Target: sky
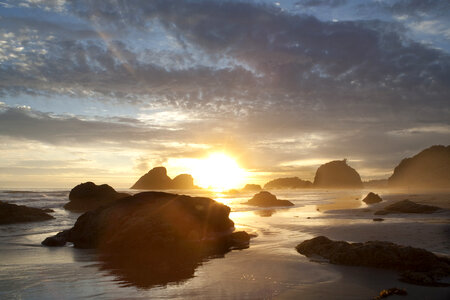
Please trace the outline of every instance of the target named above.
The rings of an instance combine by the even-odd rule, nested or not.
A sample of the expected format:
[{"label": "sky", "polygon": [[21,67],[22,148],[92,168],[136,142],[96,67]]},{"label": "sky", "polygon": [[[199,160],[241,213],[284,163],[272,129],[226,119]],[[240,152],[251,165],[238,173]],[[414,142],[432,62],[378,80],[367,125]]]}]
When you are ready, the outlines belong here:
[{"label": "sky", "polygon": [[69,187],[89,180],[118,187],[128,187],[151,168],[162,165],[167,167],[170,176],[189,171],[190,162],[214,152],[223,152],[235,158],[238,164],[248,172],[248,183],[263,183],[273,178],[295,176],[312,181],[316,168],[327,161],[346,158],[365,180],[388,178],[400,160],[434,144],[448,144],[450,140],[450,1],[404,0],[197,1],[160,0],[148,1],[0,0],[0,187]]}]

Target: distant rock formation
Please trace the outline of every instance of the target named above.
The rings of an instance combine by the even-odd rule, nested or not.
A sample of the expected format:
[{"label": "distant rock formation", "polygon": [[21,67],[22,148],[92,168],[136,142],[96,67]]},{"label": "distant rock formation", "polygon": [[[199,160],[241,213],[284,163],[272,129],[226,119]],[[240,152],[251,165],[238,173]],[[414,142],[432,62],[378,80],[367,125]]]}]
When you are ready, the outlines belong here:
[{"label": "distant rock formation", "polygon": [[8,224],[28,222],[43,221],[53,219],[55,218],[47,213],[51,210],[28,207],[23,205],[17,205],[4,202],[0,200],[0,224]]},{"label": "distant rock formation", "polygon": [[174,189],[191,189],[195,188],[194,181],[193,177],[191,175],[187,174],[180,174],[173,179],[171,183],[171,188]]},{"label": "distant rock formation", "polygon": [[76,212],[83,212],[97,208],[111,203],[121,198],[129,196],[129,194],[116,192],[112,187],[106,184],[98,185],[92,182],[87,182],[78,185],[71,190],[69,196],[69,202],[64,205],[65,209]]},{"label": "distant rock formation", "polygon": [[257,194],[256,194],[247,202],[245,204],[262,207],[266,207],[287,206],[292,206],[295,205],[291,202],[287,200],[278,200],[277,197],[269,192],[265,191],[262,191]]},{"label": "distant rock formation", "polygon": [[347,160],[345,159],[341,161],[332,161],[322,165],[317,169],[314,180],[314,187],[323,188],[362,188],[363,185],[360,176],[356,170],[347,165]]},{"label": "distant rock formation", "polygon": [[379,241],[371,241],[363,243],[348,243],[344,241],[333,241],[323,235],[300,243],[296,248],[299,253],[309,257],[317,255],[327,259],[334,264],[372,267],[397,270],[401,272],[402,280],[407,281],[411,283],[425,285],[439,285],[438,280],[442,278],[450,275],[450,261],[446,258],[441,258],[430,252],[423,249],[403,246],[389,242]]},{"label": "distant rock formation", "polygon": [[262,187],[260,185],[256,184],[246,184],[242,190],[244,192],[257,192],[262,190]]},{"label": "distant rock formation", "polygon": [[158,190],[175,189],[194,189],[198,187],[193,184],[193,179],[191,175],[187,174],[181,174],[177,176],[172,180],[167,174],[167,171],[165,167],[155,167],[146,174],[141,177],[131,188],[132,189]]},{"label": "distant rock formation", "polygon": [[301,180],[300,178],[296,177],[290,177],[288,178],[278,178],[270,181],[264,185],[264,189],[294,189],[307,188],[311,188],[313,184],[309,181]]},{"label": "distant rock formation", "polygon": [[370,192],[362,201],[369,205],[372,204],[378,203],[382,201],[382,199],[379,195],[372,192]]},{"label": "distant rock formation", "polygon": [[414,202],[407,199],[392,204],[387,206],[382,210],[375,212],[375,215],[385,215],[391,213],[426,213],[426,214],[435,212],[436,211],[441,209],[441,208],[434,206],[418,204]]},{"label": "distant rock formation", "polygon": [[388,180],[389,187],[398,188],[408,188],[412,189],[429,188],[450,188],[450,146],[445,146],[439,145],[437,146],[433,146],[424,150],[412,157],[403,159],[397,167],[395,167],[393,174]]},{"label": "distant rock formation", "polygon": [[250,236],[245,232],[234,232],[234,222],[229,218],[230,208],[209,198],[201,197],[195,197],[159,192],[143,192],[129,197],[123,198],[105,207],[101,207],[95,210],[87,212],[80,216],[73,227],[44,240],[41,244],[49,246],[62,246],[67,242],[72,242],[75,248],[96,248],[104,265],[104,269],[110,270],[121,279],[139,287],[149,287],[154,285],[180,281],[192,277],[197,266],[207,257],[221,255],[233,249],[240,249],[248,247]]}]

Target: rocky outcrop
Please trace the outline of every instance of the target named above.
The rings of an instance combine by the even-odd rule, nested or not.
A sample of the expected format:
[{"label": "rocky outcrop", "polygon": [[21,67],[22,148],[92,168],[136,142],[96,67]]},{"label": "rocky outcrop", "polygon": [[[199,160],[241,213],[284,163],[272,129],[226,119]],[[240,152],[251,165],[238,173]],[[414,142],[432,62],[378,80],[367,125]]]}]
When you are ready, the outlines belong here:
[{"label": "rocky outcrop", "polygon": [[288,178],[278,178],[271,181],[270,181],[264,185],[264,189],[295,189],[306,188],[310,188],[312,187],[312,183],[310,181],[306,181],[301,179],[297,177],[290,177]]},{"label": "rocky outcrop", "polygon": [[434,206],[419,204],[416,203],[407,199],[400,201],[387,206],[382,210],[375,212],[375,215],[384,215],[392,213],[412,213],[429,214],[441,209],[441,208]]},{"label": "rocky outcrop", "polygon": [[401,272],[402,279],[415,284],[432,285],[439,285],[439,280],[450,275],[450,262],[448,259],[439,257],[432,253],[423,249],[403,246],[388,242],[380,241],[371,241],[363,243],[348,243],[344,241],[333,241],[324,236],[320,236],[309,240],[307,240],[296,246],[296,250],[303,255],[308,256],[318,255],[329,260],[330,263],[346,265],[372,267],[397,270]]},{"label": "rocky outcrop", "polygon": [[256,184],[246,184],[242,190],[244,192],[258,192],[262,190],[262,187],[260,185]]},{"label": "rocky outcrop", "polygon": [[83,212],[97,208],[111,203],[119,199],[129,196],[129,194],[116,192],[112,187],[106,184],[98,185],[92,182],[87,182],[78,185],[71,190],[69,196],[70,201],[66,204],[64,206],[65,209],[76,212]]},{"label": "rocky outcrop", "polygon": [[291,206],[295,205],[291,202],[287,200],[278,200],[277,197],[269,192],[265,191],[262,191],[257,194],[256,194],[247,202],[245,204],[254,206],[265,207],[289,206]]},{"label": "rocky outcrop", "polygon": [[177,176],[173,180],[167,175],[167,171],[165,167],[155,167],[146,174],[141,177],[130,189],[156,190],[179,189],[193,189],[198,188],[193,183],[193,179],[191,175],[187,174],[181,174]]},{"label": "rocky outcrop", "polygon": [[96,248],[99,252],[106,269],[111,270],[122,279],[133,284],[146,287],[186,279],[193,275],[197,265],[211,255],[219,255],[235,248],[244,248],[248,246],[250,236],[244,232],[233,232],[235,223],[229,218],[230,208],[209,198],[188,196],[159,192],[144,192],[129,197],[123,198],[105,207],[101,207],[95,210],[86,212],[78,218],[73,228],[46,239],[42,243],[48,246],[60,246],[70,241],[77,248]]},{"label": "rocky outcrop", "polygon": [[356,170],[347,165],[347,161],[345,159],[341,161],[332,161],[322,165],[317,169],[314,180],[314,187],[321,188],[362,188],[363,185],[360,176]]},{"label": "rocky outcrop", "polygon": [[194,181],[193,177],[191,175],[187,174],[180,174],[173,179],[171,183],[171,189],[191,189],[195,188]]},{"label": "rocky outcrop", "polygon": [[374,297],[373,300],[378,300],[386,298],[392,295],[402,295],[400,296],[408,295],[407,291],[405,289],[401,289],[397,288],[394,287],[394,288],[385,289],[380,292],[378,296]]},{"label": "rocky outcrop", "polygon": [[0,224],[8,224],[28,222],[43,221],[53,219],[55,218],[47,213],[52,210],[47,210],[36,208],[29,207],[22,205],[17,205],[4,202],[0,201]]},{"label": "rocky outcrop", "polygon": [[382,198],[379,195],[372,192],[370,192],[362,201],[366,203],[367,204],[373,204],[377,203],[382,202]]},{"label": "rocky outcrop", "polygon": [[422,151],[416,155],[410,158],[403,159],[397,167],[395,167],[393,174],[388,180],[389,187],[396,188],[421,189],[422,188],[450,188],[450,146],[440,146],[433,146]]}]

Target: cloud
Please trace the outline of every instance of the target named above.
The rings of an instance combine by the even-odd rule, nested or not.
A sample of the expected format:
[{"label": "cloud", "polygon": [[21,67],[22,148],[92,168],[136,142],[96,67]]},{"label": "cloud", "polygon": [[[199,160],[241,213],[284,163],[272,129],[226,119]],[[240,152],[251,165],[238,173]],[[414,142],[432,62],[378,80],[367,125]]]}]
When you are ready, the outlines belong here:
[{"label": "cloud", "polygon": [[[68,6],[73,14],[85,20],[89,32],[97,31],[97,36],[106,31],[110,37],[79,40],[61,33],[43,45],[44,55],[27,51],[26,45],[17,44],[26,50],[18,60],[19,64],[0,69],[1,89],[5,95],[17,93],[66,94],[82,97],[110,97],[141,104],[155,102],[191,109],[201,108],[206,111],[239,113],[282,106],[292,109],[307,108],[335,109],[348,104],[362,105],[373,101],[394,106],[398,103],[422,103],[425,96],[429,102],[441,103],[448,97],[450,82],[450,58],[448,54],[407,39],[399,26],[388,22],[372,21],[324,22],[311,16],[290,14],[274,6],[244,2],[170,1],[144,2],[103,2],[72,1]],[[169,60],[182,62],[175,67],[164,67],[156,63],[159,52],[154,49],[140,48],[123,39],[121,27],[141,38],[156,25],[161,32],[174,38],[177,46],[160,53]],[[27,24],[30,29],[40,30],[43,25]]]},{"label": "cloud", "polygon": [[347,0],[303,0],[295,3],[296,6],[303,7],[313,7],[322,6],[331,7],[333,8],[347,4]]}]

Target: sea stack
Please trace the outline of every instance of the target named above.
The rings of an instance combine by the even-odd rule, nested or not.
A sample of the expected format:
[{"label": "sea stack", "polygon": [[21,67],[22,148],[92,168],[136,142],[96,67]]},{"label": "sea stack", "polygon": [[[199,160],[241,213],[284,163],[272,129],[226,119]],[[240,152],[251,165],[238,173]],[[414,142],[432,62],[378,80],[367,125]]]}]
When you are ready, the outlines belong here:
[{"label": "sea stack", "polygon": [[314,180],[314,186],[320,188],[362,188],[363,184],[361,180],[360,176],[357,171],[348,165],[346,159],[345,159],[340,161],[341,160],[332,161],[322,165],[317,169]]},{"label": "sea stack", "polygon": [[389,187],[394,188],[406,188],[410,189],[433,188],[450,188],[450,146],[437,145],[424,150],[412,157],[403,159],[397,167],[395,167],[393,174],[388,180]]}]

